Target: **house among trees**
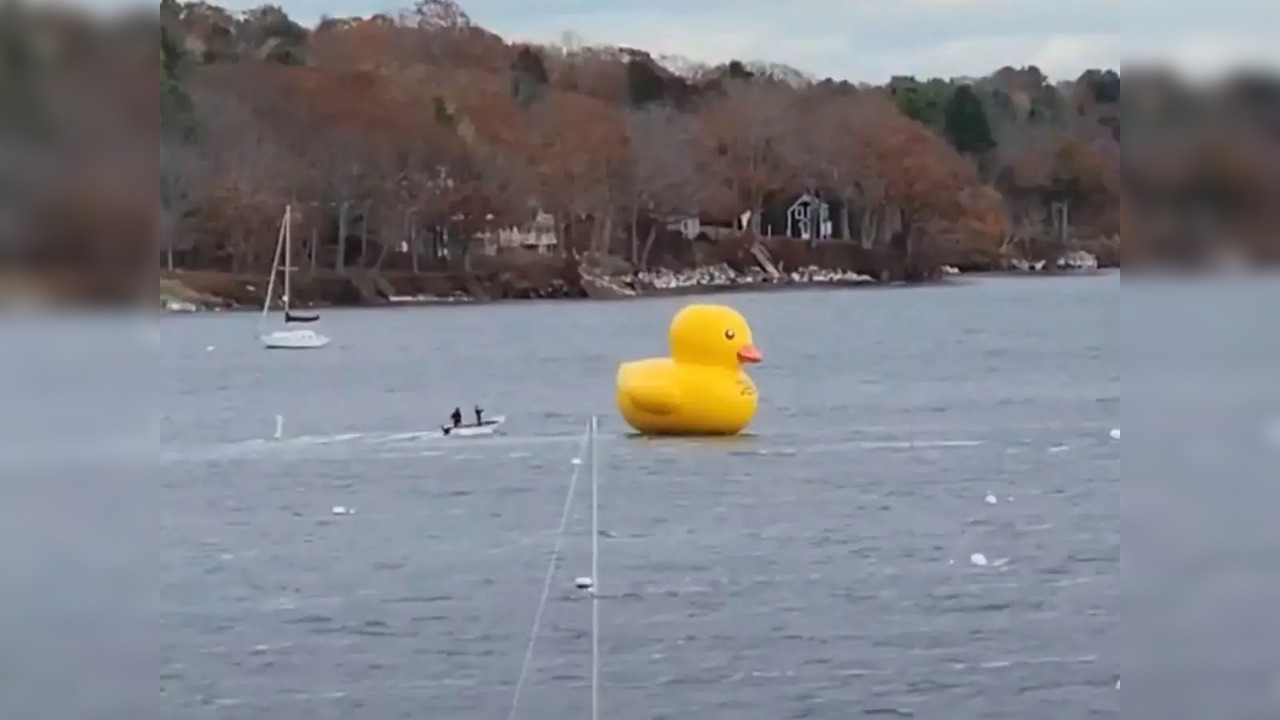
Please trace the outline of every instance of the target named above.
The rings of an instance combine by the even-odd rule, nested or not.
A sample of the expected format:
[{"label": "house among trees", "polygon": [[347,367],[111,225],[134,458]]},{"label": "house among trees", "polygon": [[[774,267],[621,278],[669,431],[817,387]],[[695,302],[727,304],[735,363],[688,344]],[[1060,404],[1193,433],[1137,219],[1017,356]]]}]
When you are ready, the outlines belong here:
[{"label": "house among trees", "polygon": [[[731,62],[713,67],[687,67],[631,48],[510,44],[471,22],[453,0],[420,0],[402,15],[327,21],[309,31],[270,7],[243,14],[204,4],[162,0],[160,32],[162,199],[171,222],[174,268],[262,272],[271,256],[280,207],[288,203],[306,211],[295,235],[309,268],[337,271],[395,269],[468,271],[467,258],[516,248],[556,256],[571,246],[626,258],[635,267],[701,261],[706,243],[762,237],[793,238],[789,246],[849,241],[869,250],[868,261],[896,265],[968,263],[976,267],[1086,239],[1118,237],[1122,224],[1118,73],[1094,71],[1071,83],[1053,83],[1032,66],[967,81],[900,77],[881,87],[809,79],[787,69]],[[1154,139],[1141,155],[1155,191],[1175,159]],[[1263,140],[1233,137],[1231,158],[1264,163]],[[1224,162],[1221,172],[1248,178],[1253,169]],[[139,142],[156,139],[139,121]]]},{"label": "house among trees", "polygon": [[761,216],[760,231],[764,236],[787,237],[816,242],[842,237],[840,224],[843,213],[841,203],[826,200],[820,192],[815,190],[807,190],[797,194],[780,196],[766,200]]},{"label": "house among trees", "polygon": [[474,237],[481,243],[484,254],[492,256],[505,249],[521,248],[544,254],[556,253],[560,245],[554,216],[539,210],[531,221],[523,226],[515,226],[477,233]]}]

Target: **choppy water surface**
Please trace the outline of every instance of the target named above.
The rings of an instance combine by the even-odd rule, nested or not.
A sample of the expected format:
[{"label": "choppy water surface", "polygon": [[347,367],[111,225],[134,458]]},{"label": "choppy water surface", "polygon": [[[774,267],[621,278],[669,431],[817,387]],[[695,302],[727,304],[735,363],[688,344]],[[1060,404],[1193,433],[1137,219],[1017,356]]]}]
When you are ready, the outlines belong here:
[{"label": "choppy water surface", "polygon": [[[601,414],[602,716],[611,720],[847,718],[879,714],[944,720],[1118,717],[1119,444],[1108,432],[1119,425],[1119,369],[1112,328],[1119,278],[989,281],[958,288],[744,295],[727,298],[750,319],[767,362],[752,370],[763,401],[751,436],[729,441],[649,441],[627,437],[612,411],[613,375],[619,360],[664,352],[666,324],[679,299],[326,313],[334,344],[320,352],[268,352],[257,346],[252,315],[167,318],[161,325],[164,353],[160,570],[161,709],[168,719],[471,720],[507,718],[582,431],[591,413]],[[587,486],[581,486],[517,718],[540,720],[589,717],[589,603],[571,584],[591,566]],[[455,406],[475,403],[508,417],[505,437],[444,440],[423,436]],[[285,438],[272,441],[276,414],[284,416]]]}]

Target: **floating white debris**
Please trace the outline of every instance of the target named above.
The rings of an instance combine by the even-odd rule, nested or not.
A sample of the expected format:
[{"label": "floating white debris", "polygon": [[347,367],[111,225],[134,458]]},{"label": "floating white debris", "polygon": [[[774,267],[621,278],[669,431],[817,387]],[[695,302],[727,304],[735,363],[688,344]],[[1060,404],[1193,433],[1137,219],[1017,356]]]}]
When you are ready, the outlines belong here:
[{"label": "floating white debris", "polygon": [[582,459],[576,457],[570,462],[574,465],[581,465],[582,463]]},{"label": "floating white debris", "polygon": [[333,507],[331,511],[333,515],[350,515],[354,513],[354,509],[344,506],[338,505]]},{"label": "floating white debris", "polygon": [[1003,567],[1009,563],[1009,558],[998,558],[990,562],[992,567],[998,568]]},{"label": "floating white debris", "polygon": [[206,348],[206,352],[212,352],[216,349],[214,345],[208,345]]},{"label": "floating white debris", "polygon": [[1110,431],[1110,437],[1115,440],[1120,440],[1121,435],[1120,434],[1120,428],[1115,428]]},{"label": "floating white debris", "polygon": [[994,505],[998,503],[997,497],[992,494],[988,493],[985,497],[985,502],[990,505]]},{"label": "floating white debris", "polygon": [[985,555],[981,553],[973,553],[970,557],[970,563],[976,566],[983,567],[987,566],[989,563]]},{"label": "floating white debris", "polygon": [[575,587],[581,590],[591,590],[594,586],[594,582],[592,578],[583,576],[575,579]]}]

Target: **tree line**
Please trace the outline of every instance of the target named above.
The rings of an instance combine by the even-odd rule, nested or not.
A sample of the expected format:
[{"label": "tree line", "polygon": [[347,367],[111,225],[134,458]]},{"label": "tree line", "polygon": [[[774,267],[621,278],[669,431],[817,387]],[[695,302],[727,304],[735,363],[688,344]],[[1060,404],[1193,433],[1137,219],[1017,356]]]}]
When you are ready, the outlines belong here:
[{"label": "tree line", "polygon": [[[834,240],[895,249],[905,257],[988,267],[1009,256],[1042,256],[1082,244],[1120,254],[1123,233],[1136,248],[1194,247],[1214,242],[1187,230],[1184,215],[1194,204],[1202,229],[1248,216],[1238,235],[1274,219],[1259,194],[1274,181],[1254,133],[1215,133],[1188,144],[1190,105],[1204,110],[1204,99],[1165,74],[1134,75],[1122,103],[1120,73],[1098,68],[1067,82],[1053,82],[1035,67],[1003,68],[986,77],[965,79],[894,78],[882,87],[813,77],[788,67],[733,60],[721,66],[693,66],[631,48],[512,44],[477,26],[451,0],[424,0],[400,14],[325,20],[307,29],[273,5],[237,14],[209,4],[163,0],[158,19],[161,141],[159,247],[162,266],[249,272],[268,264],[283,206],[294,206],[310,263],[327,268],[380,267],[411,251],[415,265],[465,255],[467,239],[491,229],[527,225],[539,211],[551,217],[569,250],[611,254],[643,266],[656,239],[682,217],[761,234],[765,209],[800,192],[815,191],[839,207]],[[1276,87],[1265,79],[1245,78],[1221,87],[1211,107],[1245,108],[1230,118],[1256,118]],[[1120,153],[1122,115],[1126,125],[1125,154]]]}]

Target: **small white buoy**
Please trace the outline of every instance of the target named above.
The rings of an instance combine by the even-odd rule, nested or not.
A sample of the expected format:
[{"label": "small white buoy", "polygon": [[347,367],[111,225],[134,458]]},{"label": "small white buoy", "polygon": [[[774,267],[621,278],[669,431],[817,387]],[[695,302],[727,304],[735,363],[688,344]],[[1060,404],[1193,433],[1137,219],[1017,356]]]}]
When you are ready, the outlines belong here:
[{"label": "small white buoy", "polygon": [[354,510],[345,506],[337,505],[339,506],[333,506],[332,511],[331,511],[333,515],[349,515],[353,514]]},{"label": "small white buoy", "polygon": [[571,462],[571,464],[576,465],[581,465],[582,463],[582,459],[580,458],[575,457]]},{"label": "small white buoy", "polygon": [[985,497],[985,502],[990,505],[994,505],[998,503],[998,499],[992,494],[988,493]]},{"label": "small white buoy", "polygon": [[970,557],[970,563],[976,566],[983,567],[988,566],[988,559],[981,553],[973,553]]},{"label": "small white buoy", "polygon": [[594,582],[592,578],[583,576],[575,578],[575,587],[580,590],[591,590],[594,586]]},{"label": "small white buoy", "polygon": [[284,419],[282,415],[277,414],[276,417],[275,426],[274,439],[278,440],[282,439],[283,431],[283,425]]},{"label": "small white buoy", "polygon": [[1110,431],[1110,437],[1115,440],[1120,440],[1121,437],[1119,428],[1115,428]]}]

